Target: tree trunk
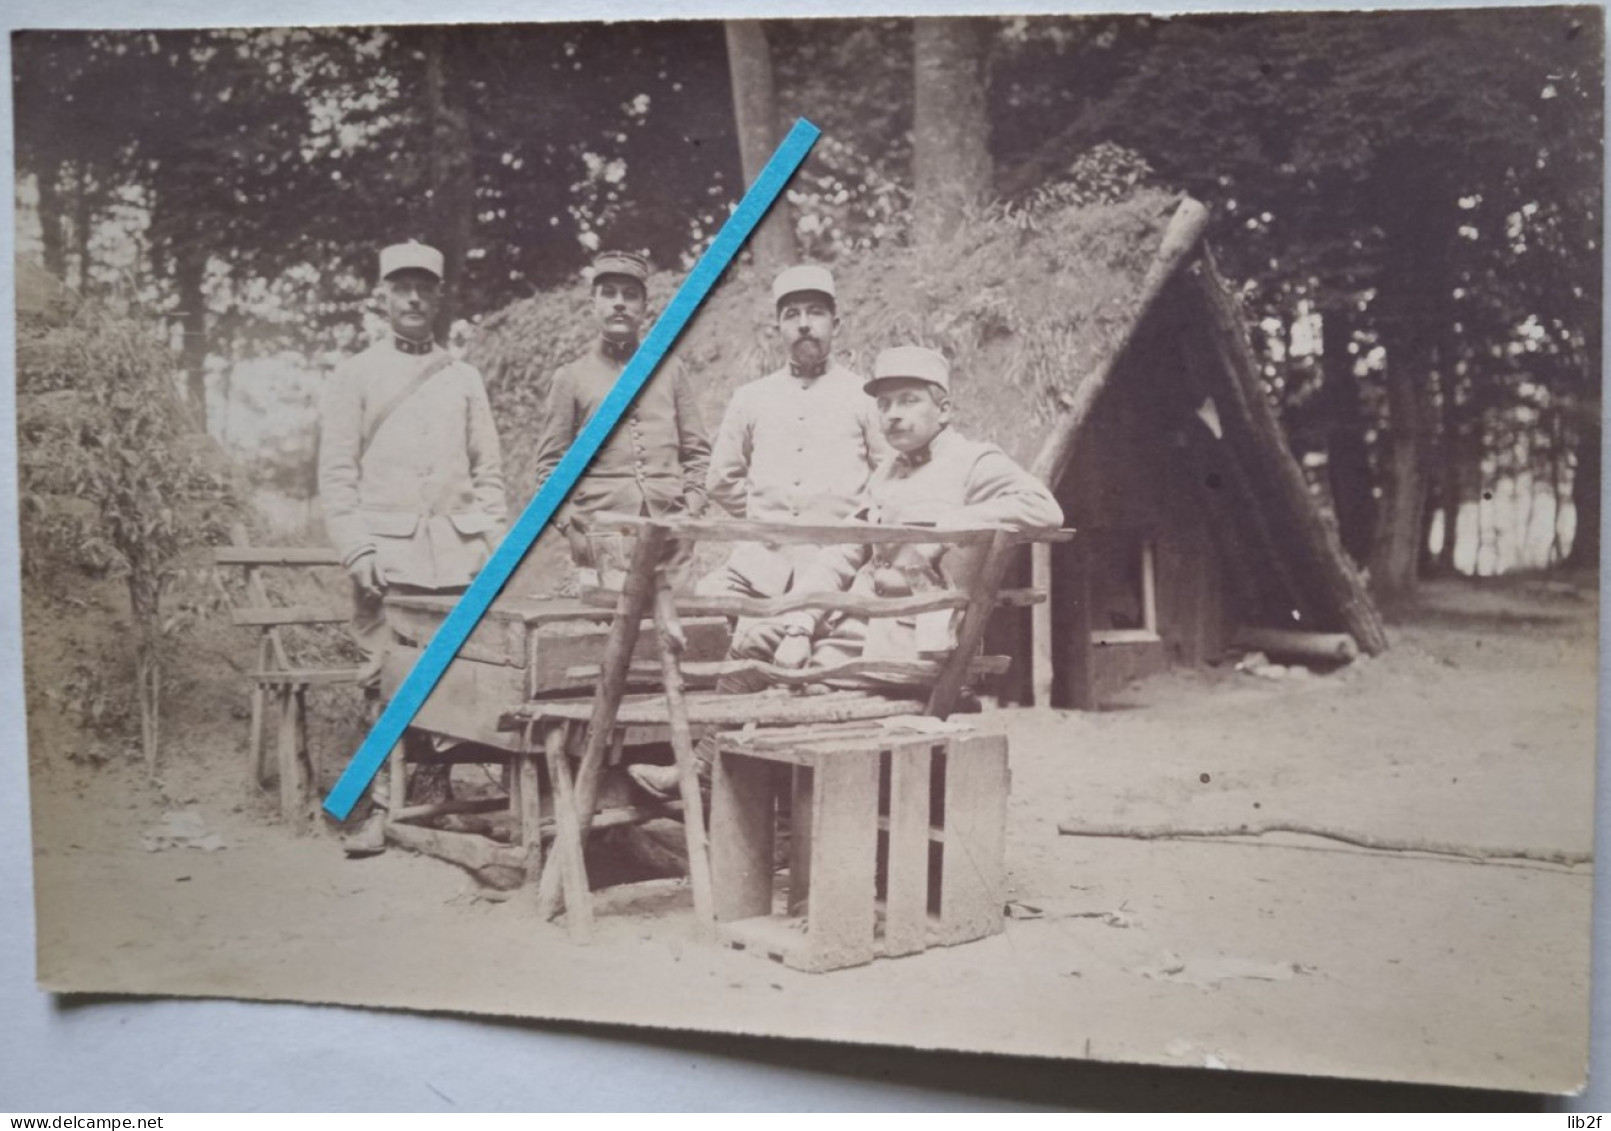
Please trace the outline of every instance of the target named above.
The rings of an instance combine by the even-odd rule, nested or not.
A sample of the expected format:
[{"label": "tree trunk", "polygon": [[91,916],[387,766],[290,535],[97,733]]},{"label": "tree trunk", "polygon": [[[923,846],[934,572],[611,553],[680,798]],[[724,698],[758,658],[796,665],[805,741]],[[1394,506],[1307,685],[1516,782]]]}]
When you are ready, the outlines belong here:
[{"label": "tree trunk", "polygon": [[446,290],[435,330],[443,338],[468,296],[464,270],[474,231],[475,188],[473,150],[461,40],[455,29],[437,28],[426,35],[426,99],[430,136],[430,239],[443,254]]},{"label": "tree trunk", "polygon": [[1565,564],[1570,568],[1598,568],[1600,556],[1602,484],[1602,444],[1603,428],[1598,405],[1594,405],[1586,415],[1578,430],[1571,494],[1575,513],[1575,531]]},{"label": "tree trunk", "polygon": [[41,228],[43,264],[48,273],[59,282],[66,284],[65,220],[60,190],[61,161],[52,157],[37,173],[38,212]]},{"label": "tree trunk", "polygon": [[207,334],[206,301],[203,287],[208,257],[206,250],[192,241],[185,241],[175,247],[174,272],[179,304],[179,316],[182,334],[181,363],[185,376],[186,398],[193,414],[204,429],[207,423],[205,377],[205,362],[207,354]]},{"label": "tree trunk", "polygon": [[954,230],[965,209],[983,203],[991,192],[993,169],[989,148],[985,66],[988,21],[960,18],[918,18],[914,25],[914,147],[915,241],[921,246],[942,240]]},{"label": "tree trunk", "polygon": [[74,203],[74,232],[76,247],[77,277],[77,289],[80,295],[87,294],[89,289],[91,260],[90,241],[95,214],[93,195],[93,182],[84,163],[80,162],[78,170]]},{"label": "tree trunk", "polygon": [[1425,409],[1421,402],[1420,383],[1428,378],[1429,355],[1410,341],[1389,349],[1386,376],[1389,422],[1382,479],[1381,512],[1371,564],[1372,587],[1379,597],[1394,598],[1409,594],[1415,587],[1418,574],[1422,517],[1426,496],[1426,478],[1422,456]]},{"label": "tree trunk", "polygon": [[1440,164],[1412,146],[1383,155],[1380,185],[1382,214],[1387,218],[1383,280],[1374,304],[1386,354],[1388,421],[1384,458],[1379,463],[1382,508],[1371,563],[1372,587],[1380,598],[1393,599],[1411,594],[1419,576],[1424,515],[1436,423],[1433,392],[1440,367],[1439,348],[1453,322],[1449,254],[1456,227],[1456,193],[1445,184],[1446,175]]},{"label": "tree trunk", "polygon": [[1368,561],[1377,517],[1365,416],[1352,354],[1347,349],[1355,330],[1350,310],[1341,302],[1323,311],[1322,398],[1326,433],[1327,473],[1341,544],[1356,564]]},{"label": "tree trunk", "polygon": [[[745,183],[753,184],[781,138],[770,47],[762,23],[757,20],[727,20],[724,25],[740,157]],[[785,195],[777,200],[750,240],[754,263],[767,276],[791,264],[795,258],[793,211]]]}]

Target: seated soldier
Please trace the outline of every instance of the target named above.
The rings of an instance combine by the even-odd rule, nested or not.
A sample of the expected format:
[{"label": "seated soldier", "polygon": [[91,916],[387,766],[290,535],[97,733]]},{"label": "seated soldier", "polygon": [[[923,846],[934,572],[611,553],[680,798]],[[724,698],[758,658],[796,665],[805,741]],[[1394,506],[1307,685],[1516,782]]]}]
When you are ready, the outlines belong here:
[{"label": "seated soldier", "polygon": [[[865,391],[875,398],[882,430],[896,452],[878,466],[853,517],[865,522],[1056,529],[1063,522],[1063,512],[1050,490],[994,444],[970,441],[951,428],[950,367],[941,354],[921,347],[898,347],[881,352]],[[891,660],[944,659],[954,649],[953,609],[909,618],[867,618],[803,610],[748,625],[733,642],[735,658],[767,660],[783,668],[825,667],[858,658]],[[827,546],[796,574],[794,589],[799,592],[846,590],[896,597],[931,589],[965,586],[978,557],[936,544]],[[648,791],[665,797],[677,791],[675,767],[633,766],[632,777]],[[887,688],[899,680],[857,681]]]}]

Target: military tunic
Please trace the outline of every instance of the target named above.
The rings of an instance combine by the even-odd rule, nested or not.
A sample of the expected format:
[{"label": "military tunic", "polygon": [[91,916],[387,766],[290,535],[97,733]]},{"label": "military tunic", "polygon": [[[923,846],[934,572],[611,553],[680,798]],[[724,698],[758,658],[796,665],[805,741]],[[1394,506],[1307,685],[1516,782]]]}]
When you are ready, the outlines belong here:
[{"label": "military tunic", "polygon": [[[786,367],[737,389],[728,405],[713,451],[708,483],[711,499],[735,517],[758,521],[842,520],[855,508],[873,469],[892,452],[879,424],[874,401],[863,391],[863,377],[835,362],[816,378],[797,377]],[[733,592],[755,596],[773,596],[787,591],[794,568],[815,553],[812,547],[769,548],[754,543],[736,546],[726,566],[700,583],[704,593]]]},{"label": "military tunic", "polygon": [[[422,353],[405,352],[389,337],[342,363],[328,382],[322,410],[319,452],[319,489],[328,537],[348,566],[366,553],[375,553],[378,577],[387,587],[439,591],[463,589],[481,568],[505,531],[506,505],[498,439],[481,376],[473,366],[458,360],[444,366],[393,408],[365,446],[365,434],[380,411],[410,385],[419,372],[445,355],[434,343]],[[377,597],[355,589],[354,634],[370,658],[373,677],[389,639]]]},{"label": "military tunic", "polygon": [[[1053,529],[1063,524],[1063,511],[1046,485],[1020,467],[995,444],[972,441],[949,429],[942,430],[926,448],[886,459],[873,475],[854,518],[871,523],[923,522],[957,526],[997,525],[1025,529]],[[909,591],[966,586],[977,564],[978,553],[931,544],[884,546],[851,545],[822,548],[797,574],[795,585],[801,591],[846,590],[877,594],[882,571],[894,570]],[[866,619],[804,611],[780,619],[813,633],[812,665],[836,663],[859,656],[870,659],[940,658],[954,648],[953,610],[907,618]]]}]

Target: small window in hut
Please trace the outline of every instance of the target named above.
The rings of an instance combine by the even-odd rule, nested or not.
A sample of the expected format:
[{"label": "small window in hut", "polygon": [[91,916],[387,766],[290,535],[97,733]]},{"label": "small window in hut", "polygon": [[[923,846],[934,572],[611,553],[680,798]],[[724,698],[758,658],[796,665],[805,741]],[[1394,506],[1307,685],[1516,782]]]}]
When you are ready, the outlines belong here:
[{"label": "small window in hut", "polygon": [[1156,609],[1154,543],[1139,533],[1114,531],[1094,545],[1091,575],[1092,641],[1098,644],[1138,643],[1158,641]]}]

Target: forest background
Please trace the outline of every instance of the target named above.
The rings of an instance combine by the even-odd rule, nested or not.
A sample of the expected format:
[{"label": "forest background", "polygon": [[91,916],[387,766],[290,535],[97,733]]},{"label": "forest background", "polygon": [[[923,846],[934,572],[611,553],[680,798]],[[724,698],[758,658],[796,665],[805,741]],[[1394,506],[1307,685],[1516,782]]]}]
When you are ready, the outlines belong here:
[{"label": "forest background", "polygon": [[[461,344],[482,318],[538,291],[570,283],[601,244],[638,248],[672,271],[689,265],[795,115],[810,115],[825,137],[751,247],[763,270],[804,258],[834,263],[890,245],[940,241],[970,211],[1033,221],[1038,206],[1118,199],[1147,186],[1188,192],[1209,205],[1222,270],[1239,290],[1272,404],[1348,548],[1386,603],[1408,596],[1421,576],[1595,564],[1600,537],[1603,20],[1598,8],[1534,8],[1380,13],[751,21],[129,32],[20,32],[13,38],[19,253],[103,317],[82,334],[19,333],[19,427],[25,572],[56,574],[61,563],[127,571],[136,619],[154,639],[171,635],[187,607],[161,611],[189,546],[221,539],[243,486],[257,514],[293,537],[315,531],[317,412],[321,384],[333,365],[382,331],[372,279],[376,248],[409,236],[442,248],[453,285],[440,331]],[[175,440],[187,424],[216,451]],[[500,430],[536,430],[538,420],[500,419]]]}]

